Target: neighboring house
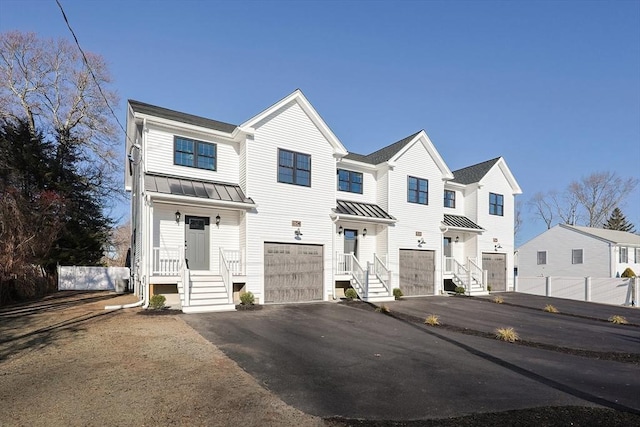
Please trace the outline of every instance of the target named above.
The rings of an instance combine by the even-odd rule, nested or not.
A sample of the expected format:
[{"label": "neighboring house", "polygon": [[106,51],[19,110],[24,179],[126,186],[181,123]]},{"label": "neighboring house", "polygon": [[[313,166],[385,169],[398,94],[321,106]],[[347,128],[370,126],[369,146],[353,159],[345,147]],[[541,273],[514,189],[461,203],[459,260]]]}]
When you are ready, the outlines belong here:
[{"label": "neighboring house", "polygon": [[409,296],[442,294],[446,280],[466,288],[468,292],[485,292],[488,284],[496,291],[512,288],[513,249],[514,195],[522,193],[502,157],[451,173],[424,130],[368,155],[349,153],[301,92],[297,90],[241,125],[233,125],[130,100],[128,109],[126,189],[132,193],[132,272],[136,290],[146,302],[152,293],[177,292],[184,312],[232,310],[240,292],[251,291],[260,304],[334,300],[344,286],[352,286],[365,301],[393,300],[392,289],[399,286]]},{"label": "neighboring house", "polygon": [[640,236],[627,232],[595,228],[559,224],[534,238],[518,248],[518,275],[523,277],[548,276],[613,278],[621,274],[629,266],[637,275],[640,271]]}]

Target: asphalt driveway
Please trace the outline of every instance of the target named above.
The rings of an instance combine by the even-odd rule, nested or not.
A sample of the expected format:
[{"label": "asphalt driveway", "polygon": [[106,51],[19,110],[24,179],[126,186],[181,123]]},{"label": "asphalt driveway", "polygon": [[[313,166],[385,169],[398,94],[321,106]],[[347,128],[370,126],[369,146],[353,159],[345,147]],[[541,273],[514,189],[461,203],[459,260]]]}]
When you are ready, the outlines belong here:
[{"label": "asphalt driveway", "polygon": [[[640,414],[640,368],[637,364],[623,363],[569,355],[558,352],[510,344],[400,320],[383,314],[334,303],[294,305],[265,306],[262,310],[190,315],[183,318],[203,336],[211,341],[266,387],[286,402],[307,413],[324,417],[336,416],[371,419],[406,420],[451,417],[477,413],[550,406],[603,406]],[[444,320],[452,313],[473,325],[481,314],[484,320],[493,316],[495,303],[475,301],[485,309],[463,308],[469,299],[436,297],[389,304],[393,310],[414,310],[424,314],[432,309],[420,305],[447,302],[440,314]],[[640,328],[629,326],[624,329],[626,338],[611,338],[616,348],[639,351]],[[514,310],[513,317],[521,321],[532,315],[531,323],[540,322],[534,310],[504,306],[495,311],[495,317],[508,316],[506,310]],[[593,333],[590,327],[607,327],[603,322],[581,329],[570,321],[572,342],[591,342]],[[562,320],[550,328],[564,328]]]}]

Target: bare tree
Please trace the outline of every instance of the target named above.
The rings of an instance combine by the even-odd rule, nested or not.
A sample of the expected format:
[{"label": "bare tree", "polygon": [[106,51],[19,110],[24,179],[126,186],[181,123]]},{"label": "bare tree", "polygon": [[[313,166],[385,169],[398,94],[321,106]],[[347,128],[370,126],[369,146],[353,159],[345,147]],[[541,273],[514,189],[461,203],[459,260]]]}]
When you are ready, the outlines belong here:
[{"label": "bare tree", "polygon": [[110,237],[110,246],[106,252],[104,262],[107,266],[125,266],[128,251],[130,246],[131,234],[131,224],[128,220],[128,222],[113,228]]},{"label": "bare tree", "polygon": [[584,225],[590,227],[602,227],[614,208],[623,204],[628,196],[638,184],[639,180],[635,178],[622,178],[613,172],[598,172],[589,175],[571,183],[562,193],[551,191],[544,193],[538,192],[530,199],[529,204],[535,215],[544,221],[548,229],[552,226],[556,217],[563,223],[573,225]]},{"label": "bare tree", "polygon": [[521,200],[516,200],[515,204],[514,217],[514,238],[517,240],[518,235],[521,230],[523,224],[522,213],[522,204],[523,204]]},{"label": "bare tree", "polygon": [[107,89],[112,79],[102,56],[86,53],[86,62],[79,49],[63,39],[57,41],[38,39],[34,33],[9,32],[0,34],[0,115],[13,121],[25,118],[34,135],[38,129],[48,135],[58,135],[71,136],[61,139],[62,143],[79,145],[88,168],[100,171],[103,176],[109,176],[107,191],[112,195],[120,190],[115,177],[120,167],[117,136],[117,127],[109,106],[118,104],[118,97],[115,91]]}]

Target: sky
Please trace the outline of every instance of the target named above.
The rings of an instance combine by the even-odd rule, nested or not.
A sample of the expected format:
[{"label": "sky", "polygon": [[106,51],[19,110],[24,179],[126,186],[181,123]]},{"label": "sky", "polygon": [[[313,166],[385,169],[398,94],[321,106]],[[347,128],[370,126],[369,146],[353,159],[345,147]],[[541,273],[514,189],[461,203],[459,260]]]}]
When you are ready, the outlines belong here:
[{"label": "sky", "polygon": [[[563,191],[569,183],[595,172],[613,171],[623,178],[640,178],[640,0],[596,1],[295,1],[59,0],[83,49],[104,56],[114,79],[113,87],[122,98],[114,110],[124,126],[127,98],[238,125],[299,88],[350,152],[368,154],[424,128],[451,171],[503,155],[521,188],[523,226],[515,243],[522,244],[547,229],[525,206],[535,192]],[[72,38],[55,0],[0,0],[0,31],[32,31],[42,38]],[[620,208],[640,232],[640,186]],[[126,221],[128,205],[124,202],[113,214]]]}]

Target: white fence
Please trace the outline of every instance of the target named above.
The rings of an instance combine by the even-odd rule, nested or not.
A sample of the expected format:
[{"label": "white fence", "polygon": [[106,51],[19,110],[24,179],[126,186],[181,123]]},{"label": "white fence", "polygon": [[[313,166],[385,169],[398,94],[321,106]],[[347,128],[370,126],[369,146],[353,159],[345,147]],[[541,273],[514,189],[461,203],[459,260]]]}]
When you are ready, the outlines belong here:
[{"label": "white fence", "polygon": [[617,305],[637,306],[640,286],[640,278],[617,278],[543,277],[516,277],[514,290],[518,292],[553,297]]},{"label": "white fence", "polygon": [[72,266],[58,266],[58,290],[109,290],[123,292],[126,290],[122,288],[124,281],[129,279],[129,267],[94,267]]}]

